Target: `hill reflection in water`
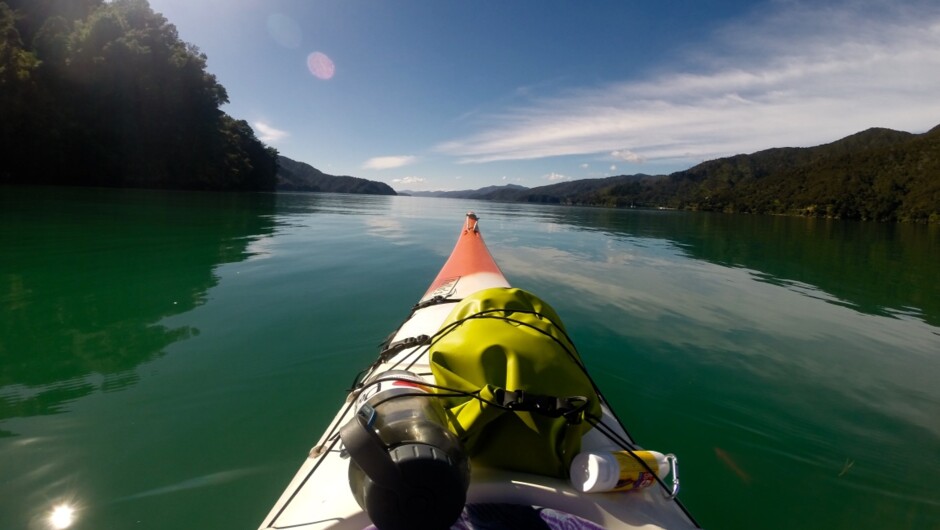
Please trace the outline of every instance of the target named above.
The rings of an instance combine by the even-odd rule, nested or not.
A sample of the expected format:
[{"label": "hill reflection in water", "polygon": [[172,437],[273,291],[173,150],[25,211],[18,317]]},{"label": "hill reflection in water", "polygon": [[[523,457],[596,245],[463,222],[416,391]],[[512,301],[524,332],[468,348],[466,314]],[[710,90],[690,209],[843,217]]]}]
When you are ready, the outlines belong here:
[{"label": "hill reflection in water", "polygon": [[133,368],[160,355],[168,345],[199,333],[198,329],[187,326],[169,328],[159,323],[165,317],[186,312],[205,302],[207,291],[217,284],[214,269],[220,264],[244,260],[252,255],[252,243],[274,232],[275,195],[267,194],[226,194],[56,188],[3,188],[0,199],[0,240],[4,252],[0,267],[0,359],[0,419],[59,413],[63,404],[96,391],[116,391],[138,381]]}]

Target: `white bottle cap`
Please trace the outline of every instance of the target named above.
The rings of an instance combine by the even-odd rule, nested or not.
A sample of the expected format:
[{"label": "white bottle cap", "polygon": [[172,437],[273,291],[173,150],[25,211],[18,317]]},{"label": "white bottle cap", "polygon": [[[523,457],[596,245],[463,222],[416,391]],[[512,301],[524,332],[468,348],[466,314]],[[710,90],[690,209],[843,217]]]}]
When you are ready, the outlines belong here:
[{"label": "white bottle cap", "polygon": [[572,486],[577,490],[583,492],[596,492],[609,491],[615,487],[619,479],[620,467],[614,455],[608,452],[582,452],[575,456],[570,467],[570,478]]}]

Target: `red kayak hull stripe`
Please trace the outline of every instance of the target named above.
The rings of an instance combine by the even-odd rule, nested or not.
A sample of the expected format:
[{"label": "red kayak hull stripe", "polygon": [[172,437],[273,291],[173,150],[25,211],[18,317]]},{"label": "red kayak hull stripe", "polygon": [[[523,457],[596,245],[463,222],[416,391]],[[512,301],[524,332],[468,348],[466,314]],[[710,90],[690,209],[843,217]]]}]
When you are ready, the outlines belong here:
[{"label": "red kayak hull stripe", "polygon": [[425,296],[451,280],[456,278],[469,276],[478,273],[490,273],[505,277],[490,253],[477,226],[477,220],[468,217],[452,253],[427,291]]}]

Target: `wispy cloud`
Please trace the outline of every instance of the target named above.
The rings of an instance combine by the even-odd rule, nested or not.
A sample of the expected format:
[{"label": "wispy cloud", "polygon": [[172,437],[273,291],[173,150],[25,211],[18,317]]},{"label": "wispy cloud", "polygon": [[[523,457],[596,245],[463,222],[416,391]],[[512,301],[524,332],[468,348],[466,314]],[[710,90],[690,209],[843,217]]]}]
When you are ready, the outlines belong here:
[{"label": "wispy cloud", "polygon": [[257,121],[253,124],[255,129],[259,134],[258,138],[263,142],[270,143],[274,143],[290,135],[285,131],[277,129],[261,121]]},{"label": "wispy cloud", "polygon": [[426,182],[424,178],[415,176],[405,176],[407,177],[393,179],[393,183],[404,184],[413,184]]},{"label": "wispy cloud", "polygon": [[612,151],[610,154],[613,158],[633,163],[641,163],[645,162],[645,158],[631,151],[626,149]]},{"label": "wispy cloud", "polygon": [[555,182],[567,179],[568,177],[562,174],[553,172],[543,176],[543,178],[551,182]]},{"label": "wispy cloud", "polygon": [[370,158],[361,166],[365,169],[379,169],[377,170],[389,169],[401,167],[414,163],[417,159],[417,157],[409,155],[403,155],[401,156],[386,156]]},{"label": "wispy cloud", "polygon": [[689,67],[677,68],[642,79],[572,90],[485,118],[483,129],[476,134],[437,145],[437,151],[455,157],[463,163],[542,158],[562,155],[610,153],[612,157],[630,162],[700,160],[777,146],[806,146],[832,140],[875,125],[917,132],[940,123],[940,3],[861,0],[837,5],[787,1],[771,4],[775,11],[744,19],[717,32],[702,50],[688,56]]}]

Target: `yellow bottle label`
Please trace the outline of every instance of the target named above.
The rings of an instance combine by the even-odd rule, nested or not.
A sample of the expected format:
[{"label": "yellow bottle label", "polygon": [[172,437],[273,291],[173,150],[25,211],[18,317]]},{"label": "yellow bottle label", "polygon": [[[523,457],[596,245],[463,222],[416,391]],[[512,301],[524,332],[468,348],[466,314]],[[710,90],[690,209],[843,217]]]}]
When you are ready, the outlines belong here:
[{"label": "yellow bottle label", "polygon": [[[613,453],[619,465],[620,469],[619,478],[617,483],[611,491],[622,491],[637,490],[651,485],[656,482],[655,475],[648,470],[632,455],[624,450]],[[648,451],[635,451],[634,454],[645,462],[654,473],[659,470],[659,463],[656,456]]]}]

